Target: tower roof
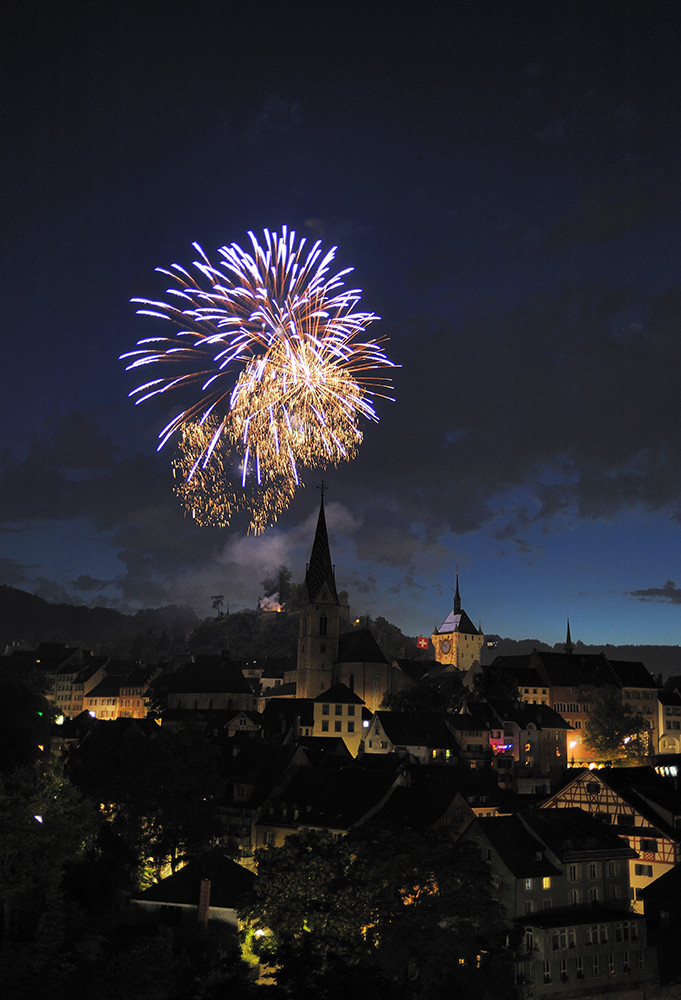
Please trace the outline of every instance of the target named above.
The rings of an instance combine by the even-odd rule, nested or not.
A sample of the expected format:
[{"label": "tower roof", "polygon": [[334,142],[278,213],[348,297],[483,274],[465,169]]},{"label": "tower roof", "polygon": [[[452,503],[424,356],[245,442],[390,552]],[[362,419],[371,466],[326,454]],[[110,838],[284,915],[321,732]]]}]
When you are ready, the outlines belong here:
[{"label": "tower roof", "polygon": [[339,604],[335,583],[335,578],[330,553],[324,509],[324,484],[322,483],[319,515],[309,563],[306,571],[305,582],[309,601],[314,604],[326,583],[333,603]]},{"label": "tower roof", "polygon": [[440,634],[457,632],[465,634],[478,635],[482,634],[481,630],[475,627],[470,618],[462,608],[459,588],[458,571],[456,577],[456,587],[454,599],[454,606],[452,611],[436,632]]}]

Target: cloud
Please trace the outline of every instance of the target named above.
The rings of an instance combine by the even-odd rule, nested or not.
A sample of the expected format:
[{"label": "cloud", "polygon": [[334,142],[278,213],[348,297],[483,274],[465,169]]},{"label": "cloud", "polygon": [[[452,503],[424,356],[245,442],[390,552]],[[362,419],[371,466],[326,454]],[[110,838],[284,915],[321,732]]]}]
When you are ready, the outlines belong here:
[{"label": "cloud", "polygon": [[283,97],[279,94],[273,93],[268,96],[258,113],[252,128],[250,136],[252,142],[257,143],[264,139],[268,140],[287,133],[298,131],[302,125],[304,117],[302,104],[298,101]]},{"label": "cloud", "polygon": [[27,571],[30,567],[12,558],[0,558],[0,581],[7,585],[17,587],[25,583],[31,578]]},{"label": "cloud", "polygon": [[646,192],[642,190],[633,191],[621,196],[608,186],[592,187],[583,193],[576,220],[556,227],[548,238],[545,245],[547,249],[554,249],[578,242],[607,241],[622,235],[646,218],[655,204],[654,199]]},{"label": "cloud", "polygon": [[636,597],[638,600],[646,602],[650,601],[658,603],[673,604],[681,604],[681,588],[677,588],[674,581],[668,579],[663,587],[642,589],[626,592],[631,596]]},{"label": "cloud", "polygon": [[96,579],[87,574],[83,574],[76,579],[72,581],[72,585],[78,590],[86,592],[95,592],[103,590],[107,585],[107,581]]}]

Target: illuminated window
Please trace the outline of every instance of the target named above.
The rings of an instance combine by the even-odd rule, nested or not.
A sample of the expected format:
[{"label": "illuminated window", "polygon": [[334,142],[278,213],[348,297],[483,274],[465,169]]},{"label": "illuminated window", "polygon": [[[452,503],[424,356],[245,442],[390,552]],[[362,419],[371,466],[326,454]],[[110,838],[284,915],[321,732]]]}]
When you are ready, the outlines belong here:
[{"label": "illuminated window", "polygon": [[542,879],[542,889],[550,889],[551,887],[551,877],[547,876]]}]

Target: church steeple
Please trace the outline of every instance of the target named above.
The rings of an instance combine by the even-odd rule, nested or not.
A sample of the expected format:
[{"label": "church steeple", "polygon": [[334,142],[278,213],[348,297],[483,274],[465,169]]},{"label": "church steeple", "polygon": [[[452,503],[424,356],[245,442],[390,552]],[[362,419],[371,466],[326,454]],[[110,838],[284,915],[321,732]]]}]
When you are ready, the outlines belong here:
[{"label": "church steeple", "polygon": [[309,563],[306,569],[305,581],[308,599],[312,603],[318,601],[322,590],[326,584],[328,588],[328,595],[325,600],[330,597],[334,604],[338,602],[333,566],[331,560],[324,508],[324,493],[326,488],[323,480],[320,488],[321,496],[319,515]]},{"label": "church steeple", "polygon": [[574,646],[571,639],[570,626],[569,617],[567,620],[567,627],[566,640],[564,648],[566,654],[570,654],[574,651]]},{"label": "church steeple", "polygon": [[339,601],[331,559],[324,507],[325,484],[322,480],[320,508],[315,535],[305,577],[306,603],[300,608],[296,681],[296,696],[300,698],[314,698],[332,686],[334,665],[337,661],[341,620],[347,610]]}]

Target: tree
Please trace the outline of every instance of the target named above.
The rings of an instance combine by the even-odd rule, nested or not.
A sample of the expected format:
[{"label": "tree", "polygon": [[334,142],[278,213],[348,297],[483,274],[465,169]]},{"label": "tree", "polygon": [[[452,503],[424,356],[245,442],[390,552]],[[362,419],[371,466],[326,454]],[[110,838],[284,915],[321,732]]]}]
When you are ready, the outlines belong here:
[{"label": "tree", "polygon": [[404,635],[398,627],[389,622],[383,616],[378,616],[369,626],[380,648],[389,659],[402,658],[414,658],[417,652],[414,640]]},{"label": "tree", "polygon": [[156,878],[165,863],[174,868],[183,857],[199,852],[219,836],[220,828],[215,792],[219,781],[216,745],[198,728],[188,727],[178,731],[155,729],[152,735],[126,720],[100,724],[69,757],[68,770],[74,781],[93,801],[105,804],[112,828],[138,856],[143,881]]},{"label": "tree", "polygon": [[6,774],[21,766],[29,766],[46,753],[50,729],[55,717],[54,707],[35,686],[17,677],[3,675],[0,681],[0,770]]},{"label": "tree", "polygon": [[448,712],[457,713],[460,709],[465,694],[461,674],[457,672],[443,672],[434,677],[426,676],[411,686],[402,690],[385,693],[381,707],[386,710],[400,712]]},{"label": "tree", "polygon": [[11,774],[0,776],[0,897],[3,902],[2,938],[6,941],[16,939],[32,943],[38,961],[37,950],[49,951],[61,924],[56,916],[61,906],[62,879],[67,864],[81,858],[94,839],[97,823],[96,811],[66,778],[58,761],[50,759],[45,763],[15,769]]},{"label": "tree", "polygon": [[327,833],[306,831],[288,838],[283,848],[257,851],[258,876],[255,902],[247,914],[253,925],[270,931],[263,939],[263,956],[277,969],[276,980],[287,996],[339,998],[353,973],[381,996],[448,997],[471,975],[481,993],[487,973],[480,967],[483,952],[490,954],[501,927],[499,909],[492,894],[489,872],[474,852],[453,843],[445,831],[408,832],[368,823],[339,840]]},{"label": "tree", "polygon": [[519,697],[517,681],[512,674],[493,664],[484,667],[474,675],[473,686],[475,697],[479,700],[503,700],[518,701]]},{"label": "tree", "polygon": [[642,715],[638,713],[634,714],[629,706],[622,704],[619,689],[608,686],[595,698],[590,708],[589,718],[585,721],[585,733],[588,744],[601,757],[609,757],[615,760],[633,760],[648,753],[647,739],[648,728]]}]

